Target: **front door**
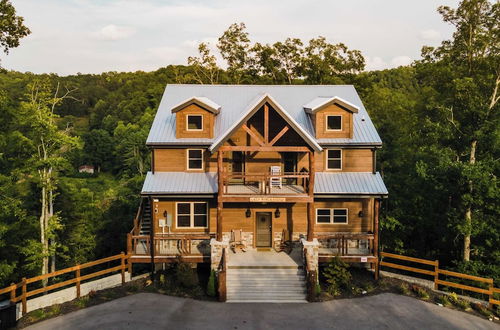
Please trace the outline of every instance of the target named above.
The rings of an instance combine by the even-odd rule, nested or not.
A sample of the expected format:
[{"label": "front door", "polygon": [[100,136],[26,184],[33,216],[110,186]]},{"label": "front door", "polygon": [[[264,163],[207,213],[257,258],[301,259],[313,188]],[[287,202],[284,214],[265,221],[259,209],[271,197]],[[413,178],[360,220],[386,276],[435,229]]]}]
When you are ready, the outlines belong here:
[{"label": "front door", "polygon": [[256,247],[271,247],[272,235],[271,212],[256,212]]},{"label": "front door", "polygon": [[[239,151],[233,151],[230,156],[231,158],[228,164],[228,172],[241,174],[245,171],[244,168],[244,153]],[[239,178],[233,178],[229,181],[232,183],[241,183],[244,181],[242,177],[237,177]]]}]

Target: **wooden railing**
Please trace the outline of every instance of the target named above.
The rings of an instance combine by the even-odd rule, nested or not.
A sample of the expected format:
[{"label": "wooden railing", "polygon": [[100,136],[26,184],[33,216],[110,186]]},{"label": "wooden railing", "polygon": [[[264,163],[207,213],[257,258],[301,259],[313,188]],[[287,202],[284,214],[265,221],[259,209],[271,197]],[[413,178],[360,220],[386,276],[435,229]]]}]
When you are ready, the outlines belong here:
[{"label": "wooden railing", "polygon": [[[81,282],[90,279],[121,270],[121,276],[122,284],[125,284],[125,271],[127,270],[128,256],[123,253],[117,255],[78,265],[60,270],[50,273],[30,278],[23,278],[22,281],[16,284],[12,284],[8,287],[0,289],[0,295],[9,293],[11,303],[16,303],[21,301],[23,314],[26,314],[27,310],[27,299],[33,296],[64,287],[69,285],[76,284],[76,295],[78,299],[80,296],[80,288]],[[40,281],[45,280],[68,273],[74,273],[74,278],[32,290],[28,290],[28,285]],[[85,275],[81,275],[81,271],[84,269],[105,263],[111,262],[121,260],[119,265]],[[21,294],[17,296],[17,289],[21,288]]]},{"label": "wooden railing", "polygon": [[[211,235],[186,235],[182,236],[178,235],[157,235],[153,237],[154,256],[191,256],[196,255],[201,256],[200,251],[193,251],[192,247],[194,243],[198,242],[201,243],[210,239]],[[127,239],[127,253],[131,255],[142,256],[151,256],[151,236],[147,235],[131,235],[129,232]]]},{"label": "wooden railing", "polygon": [[[222,181],[223,189],[221,190],[223,194],[238,195],[267,194],[273,194],[270,184],[271,178],[281,178],[283,186],[287,184],[287,179],[291,179],[295,181],[293,185],[296,187],[301,187],[303,191],[289,191],[281,189],[278,194],[309,194],[309,183],[310,175],[309,173],[287,172],[282,174],[260,173],[249,173],[235,172],[229,173],[222,171]],[[247,190],[243,189],[231,189],[231,186],[251,186],[256,189]]]},{"label": "wooden railing", "polygon": [[[500,305],[500,300],[495,299],[494,295],[500,293],[500,288],[494,288],[494,279],[470,275],[467,274],[440,269],[438,260],[429,260],[394,254],[385,252],[381,252],[380,255],[383,258],[389,258],[424,265],[432,266],[432,269],[425,269],[398,264],[392,262],[380,261],[380,266],[412,272],[425,275],[432,276],[434,284],[434,289],[438,289],[440,285],[450,287],[456,288],[472,292],[483,294],[489,296],[488,301],[491,308],[494,305]],[[439,279],[440,275],[448,276],[487,284],[487,289],[480,286],[473,286]]]},{"label": "wooden railing", "polygon": [[[374,248],[374,234],[368,233],[334,233],[326,235],[317,235],[317,239],[322,243],[322,241],[336,240],[334,247],[329,244],[325,247],[323,243],[321,247],[332,249],[332,252],[337,251],[333,254],[340,256],[363,256],[368,254],[373,256]],[[356,248],[350,251],[349,248],[349,240],[367,240],[368,242],[367,253],[360,253],[361,248]]]},{"label": "wooden railing", "polygon": [[227,300],[227,271],[226,248],[223,248],[222,253],[221,260],[219,266],[219,270],[217,280],[218,278],[218,285],[219,301],[224,302]]},{"label": "wooden railing", "polygon": [[143,199],[141,199],[140,206],[139,204],[138,210],[134,218],[133,223],[134,225],[130,233],[132,235],[139,235],[142,222],[142,217],[144,208],[143,203]]}]

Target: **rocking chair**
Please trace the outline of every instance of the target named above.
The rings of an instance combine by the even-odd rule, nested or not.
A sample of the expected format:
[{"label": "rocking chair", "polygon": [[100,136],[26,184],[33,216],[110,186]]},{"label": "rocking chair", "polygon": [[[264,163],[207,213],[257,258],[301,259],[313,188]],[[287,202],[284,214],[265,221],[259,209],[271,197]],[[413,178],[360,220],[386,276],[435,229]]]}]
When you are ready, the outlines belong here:
[{"label": "rocking chair", "polygon": [[241,249],[241,251],[246,252],[246,247],[243,240],[242,235],[242,231],[241,229],[239,230],[232,230],[231,233],[230,247],[234,254],[235,252],[236,254],[236,249]]},{"label": "rocking chair", "polygon": [[288,254],[290,254],[293,248],[293,244],[291,240],[290,233],[287,229],[283,229],[281,239],[281,241],[276,244],[275,249],[278,252],[285,252]]}]

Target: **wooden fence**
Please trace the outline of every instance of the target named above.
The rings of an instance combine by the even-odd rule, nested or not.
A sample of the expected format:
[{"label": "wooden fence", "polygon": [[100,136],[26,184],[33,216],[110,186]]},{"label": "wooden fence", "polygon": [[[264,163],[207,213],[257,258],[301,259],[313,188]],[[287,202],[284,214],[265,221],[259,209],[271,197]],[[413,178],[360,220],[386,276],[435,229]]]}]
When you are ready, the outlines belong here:
[{"label": "wooden fence", "polygon": [[[17,284],[13,283],[8,287],[0,289],[0,295],[10,293],[10,303],[16,303],[21,301],[23,314],[27,313],[27,298],[66,286],[73,284],[76,284],[76,295],[78,299],[80,296],[80,282],[93,278],[117,271],[121,271],[121,276],[122,284],[125,284],[125,273],[129,256],[122,253],[120,254],[79,265],[78,265],[31,278],[23,278],[22,281]],[[29,291],[27,285],[33,283],[51,278],[73,272],[74,272],[74,278]],[[108,262],[117,261],[115,260],[120,260],[120,265],[112,267],[85,275],[81,275],[81,270]],[[17,296],[17,289],[21,288],[21,294]]]},{"label": "wooden fence", "polygon": [[[500,293],[500,288],[495,288],[493,279],[481,277],[440,269],[438,260],[429,260],[399,255],[385,252],[381,252],[380,255],[383,258],[388,258],[415,263],[420,265],[420,268],[398,264],[393,262],[380,261],[380,266],[386,267],[432,276],[435,290],[439,289],[439,285],[452,287],[472,292],[484,294],[490,298],[488,300],[490,308],[494,305],[500,305],[500,300],[495,299],[494,294]],[[486,290],[484,287],[467,285],[440,279],[440,275],[448,276],[487,284],[488,288]],[[432,266],[431,269],[422,269],[422,265]]]}]

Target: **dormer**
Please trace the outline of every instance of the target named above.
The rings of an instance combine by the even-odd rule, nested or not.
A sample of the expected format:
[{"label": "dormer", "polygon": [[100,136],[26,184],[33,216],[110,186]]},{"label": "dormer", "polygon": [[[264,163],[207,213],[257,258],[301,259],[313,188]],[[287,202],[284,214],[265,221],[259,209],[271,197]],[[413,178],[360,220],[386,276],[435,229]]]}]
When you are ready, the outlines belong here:
[{"label": "dormer", "polygon": [[215,117],[220,112],[221,106],[206,97],[192,97],[180,103],[172,108],[171,111],[176,115],[176,138],[213,138]]},{"label": "dormer", "polygon": [[316,98],[304,106],[304,109],[311,117],[317,139],[324,138],[353,138],[353,114],[358,113],[359,109],[358,107],[339,97],[335,96],[333,97],[320,97]]}]

